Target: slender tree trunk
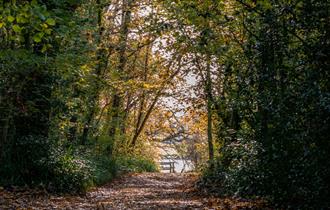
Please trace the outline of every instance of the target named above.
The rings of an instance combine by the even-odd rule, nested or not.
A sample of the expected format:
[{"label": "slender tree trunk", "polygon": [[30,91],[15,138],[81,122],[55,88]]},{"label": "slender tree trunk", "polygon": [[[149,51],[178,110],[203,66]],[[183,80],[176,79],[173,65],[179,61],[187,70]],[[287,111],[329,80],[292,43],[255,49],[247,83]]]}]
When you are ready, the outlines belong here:
[{"label": "slender tree trunk", "polygon": [[207,59],[206,76],[206,86],[205,88],[207,100],[206,99],[207,105],[207,130],[208,146],[209,158],[211,166],[212,168],[213,164],[212,162],[214,158],[213,134],[212,136],[212,89],[211,70],[211,59],[209,54]]},{"label": "slender tree trunk", "polygon": [[132,142],[132,146],[133,148],[136,144],[136,142],[139,136],[143,130],[146,123],[150,116],[161,95],[162,91],[160,90],[156,95],[153,102],[146,113],[145,117],[144,117],[142,122],[141,123],[139,127],[136,131],[133,137]]},{"label": "slender tree trunk", "polygon": [[[139,108],[137,120],[136,126],[134,134],[132,141],[132,146],[134,147],[136,143],[137,138],[139,135],[139,128],[140,128],[143,116],[143,110],[145,106],[145,92],[143,89],[142,92]],[[148,77],[148,75],[147,77],[149,65],[149,61],[150,51],[152,46],[151,44],[147,47],[146,58],[145,56],[144,72],[143,81],[146,82]],[[148,43],[149,41],[151,39],[148,39]]]},{"label": "slender tree trunk", "polygon": [[91,103],[90,107],[88,110],[86,119],[81,139],[81,144],[86,144],[87,140],[93,120],[96,112],[96,108],[98,104],[98,102],[101,86],[99,82],[101,76],[102,70],[104,67],[104,63],[106,63],[104,60],[104,50],[102,47],[102,40],[104,31],[104,27],[102,26],[103,8],[101,4],[101,0],[97,0],[98,12],[98,35],[97,44],[99,48],[97,52],[97,65],[95,73],[97,80],[95,84],[94,91],[94,92],[88,103]]},{"label": "slender tree trunk", "polygon": [[70,124],[73,124],[71,125],[70,125],[68,137],[69,142],[71,142],[71,143],[75,142],[76,138],[77,128],[77,116],[72,116],[70,120]]},{"label": "slender tree trunk", "polygon": [[258,108],[260,119],[260,125],[259,138],[268,149],[272,146],[272,142],[269,138],[269,131],[268,124],[271,119],[271,112],[269,112],[269,104],[272,103],[267,95],[270,93],[276,93],[276,82],[274,80],[276,73],[276,65],[277,67],[275,52],[276,44],[274,43],[276,39],[275,37],[276,27],[273,28],[273,24],[272,19],[273,15],[271,11],[268,11],[264,20],[263,24],[265,24],[261,32],[261,37],[260,44],[261,42],[260,51],[260,62],[258,70],[258,89],[259,99]]},{"label": "slender tree trunk", "polygon": [[[119,63],[117,68],[117,72],[118,72],[121,78],[123,78],[123,76],[127,62],[127,57],[126,52],[127,50],[129,29],[129,25],[131,21],[131,11],[132,5],[134,1],[132,0],[123,0],[122,19],[119,46]],[[111,109],[111,119],[109,131],[109,135],[112,140],[115,139],[116,133],[117,130],[121,122],[122,118],[122,106],[122,98],[118,90],[115,90],[113,94],[113,101]]]},{"label": "slender tree trunk", "polygon": [[[163,82],[160,89],[158,90],[152,103],[149,107],[143,119],[143,122],[142,120],[139,128],[138,128],[133,137],[131,145],[134,147],[139,136],[143,130],[145,125],[148,120],[150,116],[150,115],[154,109],[154,108],[162,94],[163,91],[166,86],[171,80],[175,78],[176,75],[178,75],[181,69],[181,61],[182,57],[181,55],[178,59],[178,69],[174,72],[165,80]],[[171,68],[172,64],[172,62],[171,62],[168,68]]]}]

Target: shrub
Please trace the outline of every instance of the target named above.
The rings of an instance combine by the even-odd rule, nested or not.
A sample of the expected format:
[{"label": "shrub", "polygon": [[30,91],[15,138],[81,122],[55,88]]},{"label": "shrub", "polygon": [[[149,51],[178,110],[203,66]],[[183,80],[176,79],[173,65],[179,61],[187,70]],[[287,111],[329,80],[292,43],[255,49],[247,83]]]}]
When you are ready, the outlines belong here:
[{"label": "shrub", "polygon": [[15,141],[7,145],[4,158],[0,168],[2,176],[1,177],[1,181],[9,184],[11,183],[20,185],[25,183],[32,184],[37,182],[41,182],[48,177],[48,173],[40,162],[42,160],[50,156],[50,153],[53,146],[53,143],[46,138],[42,136],[33,136],[29,135],[31,136],[27,136],[15,139]]},{"label": "shrub", "polygon": [[261,182],[262,177],[258,171],[259,162],[258,159],[258,151],[259,147],[257,143],[252,141],[249,142],[242,139],[238,139],[224,147],[221,152],[222,156],[218,157],[213,164],[213,168],[207,168],[203,171],[203,175],[201,179],[197,184],[201,187],[206,187],[211,192],[216,194],[227,195],[246,196],[250,195],[254,195],[257,189],[257,185]]},{"label": "shrub", "polygon": [[99,185],[101,185],[110,181],[117,175],[118,167],[115,160],[114,159],[109,157],[108,155],[101,154],[97,156],[92,156],[91,159],[95,167],[95,169],[93,172],[93,178],[94,184]]},{"label": "shrub", "polygon": [[49,191],[60,192],[80,193],[85,191],[90,187],[94,185],[101,185],[113,179],[118,173],[137,172],[154,172],[158,170],[156,165],[153,160],[134,155],[128,156],[122,155],[116,158],[111,157],[105,152],[96,152],[95,148],[91,145],[82,147],[74,146],[74,149],[67,145],[62,145],[43,136],[34,136],[30,135],[18,139],[7,147],[6,155],[0,169],[0,185],[16,185],[43,186]]},{"label": "shrub", "polygon": [[1,182],[6,185],[23,185],[27,184],[31,186],[41,185],[52,191],[69,192],[69,191],[74,193],[83,191],[93,184],[93,173],[95,170],[90,161],[86,158],[76,152],[67,149],[51,140],[42,136],[28,136],[17,139],[12,145],[10,145],[7,149],[5,160],[0,169],[1,175]]},{"label": "shrub", "polygon": [[118,166],[118,170],[121,172],[139,172],[137,173],[146,172],[154,172],[158,171],[157,165],[156,164],[153,160],[142,157],[126,156],[121,156],[116,159],[116,165]]},{"label": "shrub", "polygon": [[267,198],[275,205],[280,208],[292,208],[292,204],[296,209],[322,209],[329,206],[329,183],[329,169],[325,160],[327,155],[323,152],[323,165],[320,156],[321,149],[308,150],[306,149],[301,153],[296,145],[295,151],[288,152],[288,148],[283,148],[277,149],[275,144],[273,144],[273,151],[262,149],[263,146],[252,140],[244,141],[239,139],[229,143],[222,149],[219,157],[214,161],[213,168],[206,168],[203,173],[202,177],[198,183],[199,187],[206,189],[210,192],[219,195],[224,195],[246,197],[253,197],[258,196]]},{"label": "shrub", "polygon": [[57,147],[52,150],[51,155],[47,158],[40,161],[41,166],[44,167],[44,171],[45,171],[52,177],[47,177],[48,189],[56,191],[65,192],[77,193],[86,191],[89,187],[93,185],[93,179],[95,168],[94,164],[84,156],[78,153],[73,151],[67,150],[61,147]]}]

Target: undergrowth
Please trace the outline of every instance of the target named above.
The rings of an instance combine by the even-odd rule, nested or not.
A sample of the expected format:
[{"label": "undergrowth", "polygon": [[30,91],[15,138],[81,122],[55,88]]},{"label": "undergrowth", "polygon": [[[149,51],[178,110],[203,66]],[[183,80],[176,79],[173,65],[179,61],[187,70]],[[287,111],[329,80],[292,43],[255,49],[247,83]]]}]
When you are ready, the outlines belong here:
[{"label": "undergrowth", "polygon": [[115,157],[110,157],[106,152],[97,150],[96,146],[91,144],[87,146],[70,146],[60,144],[40,136],[29,136],[23,138],[17,139],[15,143],[7,148],[6,156],[0,168],[0,186],[20,186],[41,187],[51,192],[63,193],[83,193],[91,187],[101,185],[110,181],[118,175],[130,172],[150,172],[157,171],[156,165],[152,160],[144,158],[140,156],[128,155],[123,154]]}]

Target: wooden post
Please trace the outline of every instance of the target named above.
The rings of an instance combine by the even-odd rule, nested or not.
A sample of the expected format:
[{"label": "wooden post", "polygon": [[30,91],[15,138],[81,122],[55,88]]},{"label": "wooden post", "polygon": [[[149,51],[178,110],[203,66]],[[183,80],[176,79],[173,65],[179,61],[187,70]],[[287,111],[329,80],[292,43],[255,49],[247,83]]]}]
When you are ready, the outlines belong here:
[{"label": "wooden post", "polygon": [[175,173],[175,162],[171,162],[173,161],[169,162],[160,162],[161,168],[161,170],[169,170],[170,173]]}]

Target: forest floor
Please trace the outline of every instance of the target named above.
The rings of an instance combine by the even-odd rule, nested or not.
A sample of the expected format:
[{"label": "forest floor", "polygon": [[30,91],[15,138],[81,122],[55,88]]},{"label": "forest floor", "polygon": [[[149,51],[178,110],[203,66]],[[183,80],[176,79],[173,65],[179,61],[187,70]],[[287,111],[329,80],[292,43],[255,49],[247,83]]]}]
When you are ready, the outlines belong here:
[{"label": "forest floor", "polygon": [[41,190],[33,190],[19,188],[5,189],[0,189],[0,209],[70,209],[75,210],[82,209],[96,209],[100,210],[107,209],[112,209],[117,210],[128,209],[132,210],[139,209],[152,209],[156,210],[169,209],[234,209],[263,209],[264,204],[240,199],[226,198],[216,198],[205,195],[194,188],[194,184],[198,176],[190,174],[142,173],[144,174],[132,174],[123,176],[104,186],[92,189],[83,196],[65,195],[53,195]]}]

